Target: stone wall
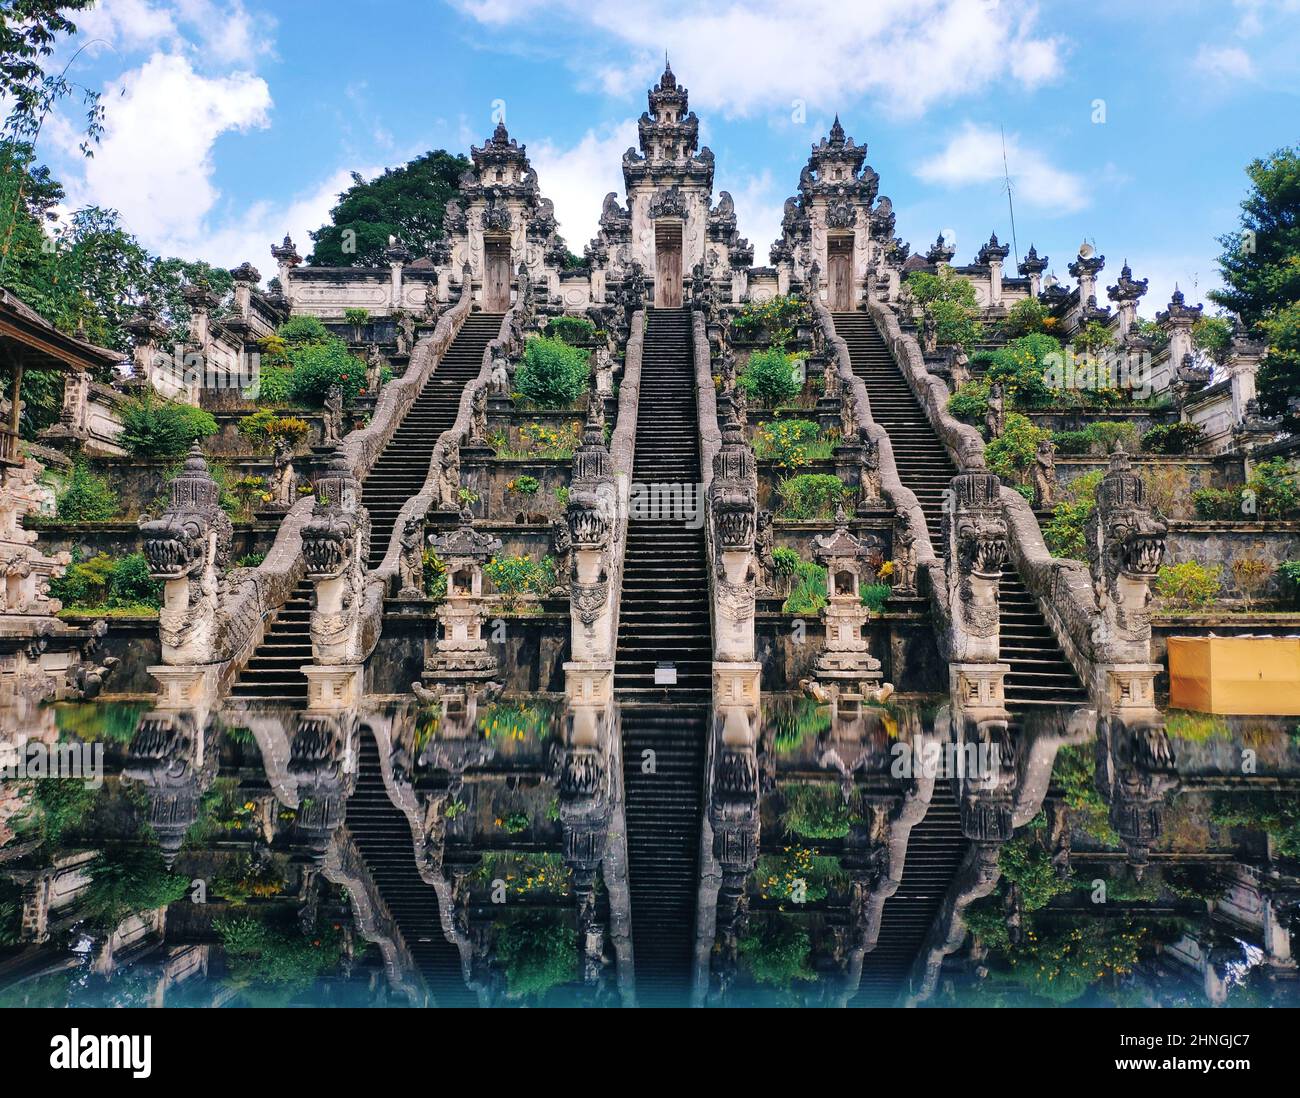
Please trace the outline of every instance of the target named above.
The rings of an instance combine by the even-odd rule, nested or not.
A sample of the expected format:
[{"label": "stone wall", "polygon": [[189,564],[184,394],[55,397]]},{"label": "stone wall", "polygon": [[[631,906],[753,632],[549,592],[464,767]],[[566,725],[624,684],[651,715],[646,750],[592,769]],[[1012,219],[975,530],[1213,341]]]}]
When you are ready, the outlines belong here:
[{"label": "stone wall", "polygon": [[[1231,567],[1233,560],[1248,555],[1262,559],[1275,566],[1283,561],[1300,559],[1300,521],[1240,522],[1170,522],[1165,565],[1193,560],[1208,566],[1218,564],[1222,566],[1223,598],[1240,598],[1241,592],[1233,579]],[[1282,597],[1284,593],[1280,578],[1275,573],[1262,597],[1269,598]]]}]

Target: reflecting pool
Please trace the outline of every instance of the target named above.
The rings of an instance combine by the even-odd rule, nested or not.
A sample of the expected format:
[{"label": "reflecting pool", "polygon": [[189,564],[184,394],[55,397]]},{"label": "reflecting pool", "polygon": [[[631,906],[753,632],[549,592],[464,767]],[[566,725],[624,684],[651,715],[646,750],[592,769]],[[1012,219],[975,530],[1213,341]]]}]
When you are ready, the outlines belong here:
[{"label": "reflecting pool", "polygon": [[405,1007],[612,1006],[1114,1006],[1295,1005],[1294,922],[1300,895],[1300,732],[1294,719],[1225,718],[1169,711],[1145,726],[1118,725],[1087,709],[1044,709],[1005,721],[960,712],[946,696],[826,705],[805,697],[765,697],[759,708],[581,706],[550,696],[505,697],[459,709],[401,701],[331,713],[250,707],[201,712],[113,702],[6,709],[0,717],[0,1005],[13,1006],[364,1006]]}]

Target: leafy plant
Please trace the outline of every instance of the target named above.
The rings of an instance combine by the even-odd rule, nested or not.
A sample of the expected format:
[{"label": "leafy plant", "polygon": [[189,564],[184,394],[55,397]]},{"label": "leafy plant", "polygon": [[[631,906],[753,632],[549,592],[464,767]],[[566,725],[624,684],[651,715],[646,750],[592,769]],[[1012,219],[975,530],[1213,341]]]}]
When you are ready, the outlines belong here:
[{"label": "leafy plant", "polygon": [[948,401],[948,411],[956,418],[969,423],[982,425],[988,410],[989,384],[982,380],[973,380],[958,387]]},{"label": "leafy plant", "polygon": [[278,439],[283,439],[292,447],[296,447],[305,442],[310,432],[310,425],[304,420],[295,416],[285,416],[271,409],[263,408],[241,419],[238,427],[239,433],[257,447],[270,447]]},{"label": "leafy plant", "polygon": [[515,374],[515,388],[518,394],[542,408],[571,408],[586,391],[590,378],[589,352],[556,338],[537,336],[527,340],[522,360]]},{"label": "leafy plant", "polygon": [[800,297],[789,295],[778,295],[765,302],[757,303],[747,303],[738,311],[731,324],[733,336],[742,340],[752,340],[761,335],[766,335],[775,347],[784,348],[794,336],[796,326],[807,314],[807,305]]},{"label": "leafy plant", "polygon": [[560,340],[571,345],[584,345],[593,341],[597,332],[596,324],[585,318],[567,315],[549,318],[545,331],[549,337]]},{"label": "leafy plant", "polygon": [[1050,403],[1057,391],[1049,382],[1049,372],[1053,356],[1061,356],[1061,344],[1052,336],[1040,333],[1021,336],[994,352],[986,377],[988,383],[1001,382],[1010,403],[1019,408],[1034,408]]},{"label": "leafy plant", "polygon": [[1022,482],[1035,461],[1039,442],[1050,435],[1046,430],[1038,428],[1023,414],[1012,412],[1006,416],[1004,429],[1001,435],[988,443],[985,453],[989,469],[1009,484],[1017,484]]},{"label": "leafy plant", "polygon": [[56,515],[60,521],[70,523],[86,523],[108,521],[114,518],[120,510],[119,498],[106,479],[91,472],[86,463],[78,461],[74,465],[71,475],[65,487],[56,497]]},{"label": "leafy plant", "polygon": [[1011,308],[1001,323],[1001,331],[1007,339],[1014,339],[1027,334],[1042,333],[1050,334],[1051,329],[1057,326],[1049,308],[1037,298],[1029,297],[1016,302]]},{"label": "leafy plant", "polygon": [[838,477],[830,474],[801,474],[781,480],[776,487],[782,502],[779,513],[784,517],[795,519],[825,518],[833,515],[836,507],[848,497],[849,489]]},{"label": "leafy plant", "polygon": [[82,899],[82,915],[92,925],[105,930],[115,928],[127,916],[157,909],[180,899],[187,894],[189,877],[170,873],[158,848],[145,846],[115,846],[105,849],[89,869],[90,882]]},{"label": "leafy plant", "polygon": [[133,456],[148,458],[172,458],[184,455],[195,441],[212,436],[218,429],[215,417],[203,410],[186,404],[165,400],[149,388],[143,395],[126,400],[120,410],[122,428],[118,441]]},{"label": "leafy plant", "polygon": [[737,377],[736,382],[750,398],[766,407],[774,407],[793,398],[800,392],[802,385],[795,372],[796,359],[779,346],[753,352],[744,369]]},{"label": "leafy plant", "polygon": [[144,608],[156,610],[161,606],[163,584],[150,576],[147,562],[142,553],[132,553],[120,558],[101,553],[88,559],[70,564],[64,575],[50,581],[50,595],[63,602],[67,610]]},{"label": "leafy plant", "polygon": [[973,284],[945,268],[937,274],[921,271],[910,272],[906,280],[914,300],[934,318],[937,342],[943,346],[954,345],[971,346],[983,337],[983,326],[979,320],[980,312],[976,301]]},{"label": "leafy plant", "polygon": [[290,351],[293,366],[289,389],[290,398],[296,402],[313,406],[323,406],[331,389],[336,385],[340,388],[345,404],[353,403],[364,386],[364,365],[354,356],[349,353],[345,342],[330,336],[326,341],[319,343],[305,343]]},{"label": "leafy plant", "polygon": [[503,597],[508,609],[516,609],[522,596],[527,595],[544,596],[555,586],[556,578],[554,560],[548,556],[536,562],[530,557],[519,555],[508,557],[495,557],[484,566],[484,574]]},{"label": "leafy plant", "polygon": [[1193,560],[1177,564],[1162,566],[1157,572],[1155,586],[1158,595],[1168,602],[1191,608],[1201,608],[1211,605],[1219,595],[1222,587],[1222,567],[1218,565],[1207,567]]},{"label": "leafy plant", "polygon": [[788,832],[809,839],[839,839],[849,834],[854,819],[837,786],[824,784],[797,784],[783,787],[781,823]]},{"label": "leafy plant", "polygon": [[507,485],[508,491],[527,496],[534,496],[540,490],[540,482],[535,476],[523,475],[512,479]]},{"label": "leafy plant", "polygon": [[362,308],[350,308],[345,310],[344,315],[345,323],[355,328],[359,328],[367,324],[370,318],[369,310]]},{"label": "leafy plant", "polygon": [[1086,524],[1096,504],[1096,492],[1105,473],[1099,469],[1072,480],[1063,490],[1050,519],[1043,528],[1044,539],[1049,550],[1055,556],[1086,560]]},{"label": "leafy plant", "polygon": [[1141,448],[1144,452],[1174,455],[1193,453],[1201,449],[1205,441],[1204,431],[1199,425],[1189,422],[1157,425],[1146,431],[1141,438]]},{"label": "leafy plant", "polygon": [[1290,560],[1282,562],[1278,565],[1278,573],[1282,581],[1285,593],[1290,597],[1293,605],[1300,607],[1300,561]]},{"label": "leafy plant", "polygon": [[1247,611],[1251,609],[1255,599],[1265,588],[1274,571],[1273,566],[1266,560],[1252,554],[1244,554],[1233,558],[1231,565],[1231,573],[1238,588],[1242,593]]},{"label": "leafy plant", "polygon": [[783,612],[801,616],[817,614],[827,602],[827,569],[815,562],[798,559],[796,564],[790,592],[783,605]]},{"label": "leafy plant", "polygon": [[577,974],[577,945],[575,933],[560,916],[531,914],[496,925],[494,937],[495,955],[506,976],[508,992],[514,998],[541,998],[554,988],[573,980]]},{"label": "leafy plant", "polygon": [[808,982],[817,980],[817,974],[810,964],[811,940],[808,931],[788,917],[754,919],[737,945],[746,968],[757,983],[786,988],[797,981]]},{"label": "leafy plant", "polygon": [[834,447],[834,440],[821,439],[821,429],[819,423],[801,419],[781,419],[762,424],[756,431],[753,442],[754,455],[760,459],[774,461],[779,467],[790,469],[800,467],[817,458],[831,457]]},{"label": "leafy plant", "polygon": [[892,593],[892,586],[886,583],[864,584],[860,592],[862,604],[874,613],[880,613],[884,608],[887,601]]}]

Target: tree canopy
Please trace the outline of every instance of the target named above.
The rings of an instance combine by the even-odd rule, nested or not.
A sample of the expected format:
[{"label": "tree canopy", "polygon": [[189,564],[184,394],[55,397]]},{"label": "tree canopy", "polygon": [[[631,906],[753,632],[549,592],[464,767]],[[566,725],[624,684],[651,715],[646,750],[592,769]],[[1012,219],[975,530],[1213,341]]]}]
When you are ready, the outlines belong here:
[{"label": "tree canopy", "polygon": [[308,263],[318,266],[378,266],[384,264],[384,253],[392,236],[419,255],[426,254],[442,236],[442,218],[447,203],[457,197],[460,175],[471,166],[465,157],[438,150],[424,154],[401,167],[390,169],[369,182],[354,172],[354,185],[340,195],[338,203],[331,212],[331,222],[311,234],[315,247]]},{"label": "tree canopy", "polygon": [[1210,299],[1239,315],[1246,326],[1267,342],[1268,350],[1256,383],[1264,411],[1286,416],[1289,429],[1300,430],[1300,416],[1291,403],[1300,399],[1300,147],[1289,147],[1252,162],[1246,169],[1252,188],[1243,201],[1239,230],[1219,238],[1224,250],[1218,262],[1225,289],[1211,292]]}]

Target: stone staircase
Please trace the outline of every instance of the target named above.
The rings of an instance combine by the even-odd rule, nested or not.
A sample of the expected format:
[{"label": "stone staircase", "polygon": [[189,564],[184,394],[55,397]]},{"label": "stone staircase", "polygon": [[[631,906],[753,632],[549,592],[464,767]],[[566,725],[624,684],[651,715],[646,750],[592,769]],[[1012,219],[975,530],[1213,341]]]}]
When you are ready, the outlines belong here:
[{"label": "stone staircase", "polygon": [[[941,535],[944,493],[957,470],[903,376],[873,320],[865,312],[834,313],[835,330],[847,343],[854,373],[866,382],[873,417],[890,437],[901,482],[916,494],[937,553],[942,553]],[[1000,657],[1011,667],[1005,686],[1008,708],[1013,714],[1035,707],[1086,704],[1087,694],[1051,632],[1037,604],[1012,566],[1003,570],[1000,588]]]},{"label": "stone staircase", "polygon": [[463,981],[459,950],[444,937],[436,892],[418,875],[408,818],[392,804],[384,785],[377,743],[367,730],[360,737],[358,778],[355,792],[346,805],[346,825],[420,973],[439,1006],[472,1007],[478,1002]]},{"label": "stone staircase", "polygon": [[897,892],[885,902],[876,947],[864,959],[858,995],[853,999],[854,1006],[891,1006],[904,989],[916,958],[968,846],[961,832],[959,812],[950,780],[938,779],[925,817],[911,829],[903,875]]},{"label": "stone staircase", "polygon": [[[615,667],[615,687],[621,714],[633,948],[639,1002],[649,1005],[684,1005],[691,977],[712,661],[710,602],[703,526],[693,530],[680,516],[658,511],[629,520]],[[689,485],[690,500],[703,507],[693,494],[701,479],[690,313],[685,310],[648,310],[643,356],[633,481],[639,484]],[[655,685],[656,666],[662,662],[673,665],[678,680],[672,685]]]},{"label": "stone staircase", "polygon": [[[466,318],[458,334],[365,479],[362,500],[371,515],[371,536],[368,568],[378,567],[386,554],[400,509],[424,486],[437,438],[453,426],[464,386],[480,372],[484,349],[499,333],[503,314],[473,313]],[[307,681],[300,668],[311,662],[310,617],[313,594],[312,584],[304,579],[269,628],[232,689],[232,697],[282,704],[304,704],[307,699]]]}]

